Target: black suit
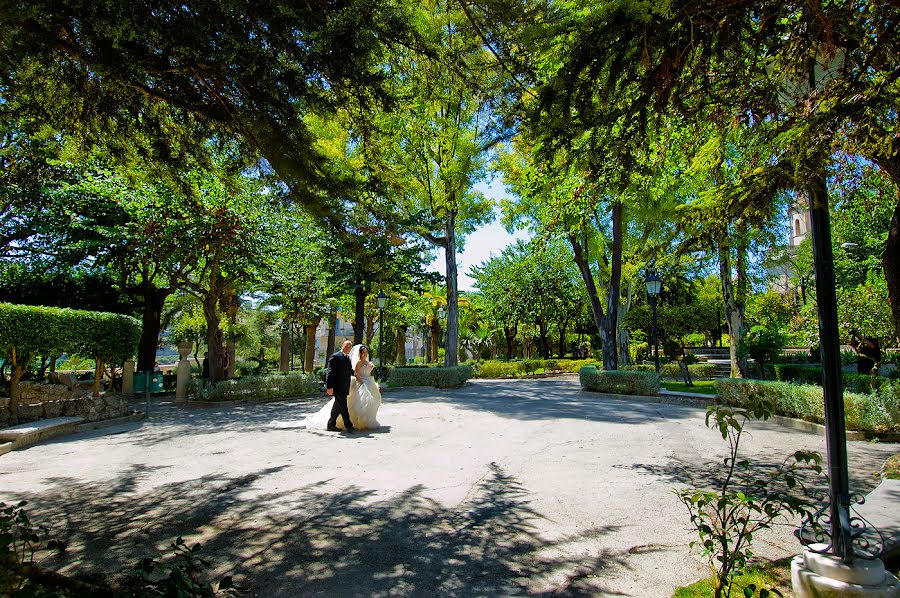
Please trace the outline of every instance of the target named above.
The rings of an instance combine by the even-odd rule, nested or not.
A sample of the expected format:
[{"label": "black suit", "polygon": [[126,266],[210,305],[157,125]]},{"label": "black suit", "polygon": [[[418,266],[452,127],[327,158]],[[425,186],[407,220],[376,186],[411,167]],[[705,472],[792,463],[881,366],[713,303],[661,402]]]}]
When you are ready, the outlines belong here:
[{"label": "black suit", "polygon": [[350,382],[352,371],[351,358],[339,350],[329,358],[326,382],[326,389],[333,389],[334,403],[328,423],[329,427],[335,426],[339,415],[343,418],[344,427],[349,430],[353,429],[346,400],[350,390]]}]

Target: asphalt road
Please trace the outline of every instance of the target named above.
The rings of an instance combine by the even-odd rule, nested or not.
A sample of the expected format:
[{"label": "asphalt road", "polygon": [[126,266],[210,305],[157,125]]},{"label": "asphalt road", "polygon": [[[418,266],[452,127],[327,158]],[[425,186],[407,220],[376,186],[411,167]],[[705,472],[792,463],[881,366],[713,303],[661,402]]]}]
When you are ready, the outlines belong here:
[{"label": "asphalt road", "polygon": [[[519,381],[476,381],[459,390],[414,389],[387,393],[379,415],[382,430],[352,436],[298,428],[300,416],[318,409],[326,400],[208,408],[186,408],[156,403],[149,421],[62,438],[0,457],[0,501],[27,499],[34,520],[52,527],[70,543],[67,552],[44,563],[70,573],[118,580],[141,558],[162,550],[177,536],[202,543],[216,575],[232,574],[248,595],[277,596],[671,596],[673,589],[708,574],[700,555],[690,553],[689,515],[671,489],[706,482],[719,471],[725,447],[719,434],[704,426],[704,409],[646,402],[609,400],[580,390],[574,378]],[[754,423],[744,443],[745,454],[769,465],[798,449],[825,450],[822,438],[766,423]],[[878,483],[873,475],[896,446],[853,441],[849,448],[854,489],[865,494]],[[787,526],[756,538],[756,554],[774,559],[798,552],[799,546]]]}]

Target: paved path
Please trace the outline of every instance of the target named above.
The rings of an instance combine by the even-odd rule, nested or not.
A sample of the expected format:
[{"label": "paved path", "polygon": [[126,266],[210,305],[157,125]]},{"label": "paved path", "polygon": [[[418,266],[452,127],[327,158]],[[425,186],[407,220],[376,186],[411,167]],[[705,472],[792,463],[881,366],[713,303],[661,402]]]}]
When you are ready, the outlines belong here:
[{"label": "paved path", "polygon": [[[439,596],[581,595],[670,596],[673,588],[707,574],[702,560],[689,552],[688,514],[672,493],[672,486],[709,479],[724,454],[720,435],[704,427],[704,409],[630,401],[614,401],[580,391],[574,378],[512,381],[476,381],[457,391],[390,391],[380,413],[383,430],[351,437],[297,428],[298,416],[316,410],[325,400],[192,410],[159,405],[149,421],[59,439],[0,457],[0,500],[28,498],[35,519],[57,524],[71,543],[64,559],[45,563],[72,572],[114,572],[164,547],[178,535],[202,543],[218,574],[230,573],[257,596]],[[797,449],[825,449],[820,437],[759,422],[745,442],[747,453],[770,463]],[[877,484],[874,474],[895,446],[854,441],[849,447],[854,488],[865,493]],[[787,528],[757,538],[756,553],[775,558],[799,550]]]}]

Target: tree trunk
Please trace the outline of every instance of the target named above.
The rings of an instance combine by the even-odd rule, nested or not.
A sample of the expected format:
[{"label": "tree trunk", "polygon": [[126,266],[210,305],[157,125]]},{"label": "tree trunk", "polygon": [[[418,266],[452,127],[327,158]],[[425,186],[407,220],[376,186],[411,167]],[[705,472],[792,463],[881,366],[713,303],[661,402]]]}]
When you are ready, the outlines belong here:
[{"label": "tree trunk", "polygon": [[214,383],[223,379],[224,373],[224,367],[223,336],[221,331],[217,297],[214,289],[209,289],[203,298],[203,310],[207,328],[207,334],[206,338],[208,350],[209,374],[209,381]]},{"label": "tree trunk", "polygon": [[155,365],[161,325],[161,317],[166,298],[173,292],[168,289],[159,289],[152,283],[146,283],[141,286],[141,293],[143,297],[142,316],[142,330],[138,347],[137,372],[152,372]]},{"label": "tree trunk", "polygon": [[539,342],[539,348],[540,356],[544,359],[549,359],[549,351],[547,333],[547,327],[544,318],[538,318]]},{"label": "tree trunk", "polygon": [[430,334],[430,348],[429,363],[434,363],[438,361],[439,355],[439,342],[441,331],[440,324],[435,317],[431,325]]},{"label": "tree trunk", "polygon": [[719,254],[720,276],[722,284],[722,294],[725,311],[725,317],[729,332],[729,341],[731,368],[730,377],[735,378],[743,378],[747,376],[746,365],[746,360],[739,359],[737,352],[740,341],[743,335],[744,325],[743,320],[744,306],[735,292],[732,274],[730,254],[730,248],[719,242]]},{"label": "tree trunk", "polygon": [[882,263],[895,329],[895,338],[900,338],[900,180],[894,180],[897,186],[897,199],[882,257]]},{"label": "tree trunk", "polygon": [[406,365],[405,346],[406,336],[408,329],[408,325],[404,324],[397,325],[396,336],[396,350],[395,363],[398,365]]},{"label": "tree trunk", "polygon": [[10,352],[11,360],[10,383],[10,399],[8,407],[11,415],[11,424],[18,424],[18,408],[21,396],[21,391],[19,384],[33,355],[27,355],[25,359],[20,360],[14,347]]},{"label": "tree trunk", "polygon": [[624,325],[625,318],[631,308],[633,299],[633,282],[629,280],[627,284],[626,294],[626,298],[624,302],[620,307],[617,318],[617,336],[618,346],[619,366],[628,366],[632,364],[630,353],[630,334]]},{"label": "tree trunk", "polygon": [[337,312],[333,310],[329,315],[327,345],[325,355],[326,361],[335,351],[337,319]]},{"label": "tree trunk", "polygon": [[509,362],[513,357],[513,345],[515,337],[517,333],[517,325],[513,325],[512,327],[504,326],[504,335],[506,343],[507,351],[506,357]]},{"label": "tree trunk", "polygon": [[456,220],[457,214],[455,210],[451,210],[447,216],[445,234],[447,240],[445,250],[447,298],[447,322],[445,348],[445,366],[452,367],[458,365],[459,309],[458,304],[458,292],[456,244]]},{"label": "tree trunk", "polygon": [[[240,303],[237,294],[236,289],[230,287],[226,292],[223,299],[222,311],[227,315],[229,322],[233,329],[237,322],[238,312]],[[228,338],[225,345],[226,363],[223,374],[226,379],[233,377],[236,370],[236,344],[233,338]]]},{"label": "tree trunk", "polygon": [[558,355],[560,359],[564,359],[566,356],[566,351],[565,347],[566,343],[566,324],[562,322],[559,326],[559,348]]},{"label": "tree trunk", "polygon": [[621,300],[621,281],[623,234],[624,208],[622,203],[615,203],[612,208],[612,236],[611,247],[612,261],[611,274],[607,291],[607,309],[600,328],[603,356],[604,370],[618,370],[618,341],[617,334],[619,305]]},{"label": "tree trunk", "polygon": [[304,370],[308,373],[314,372],[315,358],[315,333],[321,319],[322,318],[315,318],[312,323],[305,326],[306,340],[304,366]]},{"label": "tree trunk", "polygon": [[588,296],[594,322],[598,335],[602,333],[605,318],[596,285],[587,256],[585,254],[580,242],[573,233],[569,233],[568,238],[573,250],[574,258],[582,277]]},{"label": "tree trunk", "polygon": [[370,318],[366,319],[365,334],[365,344],[371,348],[374,335],[374,319]]},{"label": "tree trunk", "polygon": [[95,360],[95,375],[92,387],[92,397],[99,397],[100,391],[100,386],[103,373],[103,361],[99,358]]},{"label": "tree trunk", "polygon": [[362,344],[365,324],[365,300],[367,292],[364,284],[359,284],[354,288],[355,308],[355,321],[353,322],[354,338],[354,344]]}]

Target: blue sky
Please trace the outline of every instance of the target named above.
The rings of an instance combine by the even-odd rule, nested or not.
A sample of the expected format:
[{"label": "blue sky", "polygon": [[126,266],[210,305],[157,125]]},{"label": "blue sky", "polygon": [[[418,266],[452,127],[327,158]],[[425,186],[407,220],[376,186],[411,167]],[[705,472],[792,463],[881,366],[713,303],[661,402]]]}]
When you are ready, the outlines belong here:
[{"label": "blue sky", "polygon": [[[473,289],[474,280],[468,276],[469,269],[487,260],[492,255],[497,255],[507,246],[517,239],[528,239],[528,234],[523,231],[516,231],[515,235],[510,235],[500,223],[498,214],[494,221],[477,230],[466,239],[464,251],[458,255],[457,264],[459,275],[458,282],[460,290],[468,291]],[[490,198],[498,200],[506,194],[501,181],[496,180],[489,184],[479,184],[477,188]],[[443,249],[435,252],[436,258],[428,268],[428,270],[445,274]]]}]

